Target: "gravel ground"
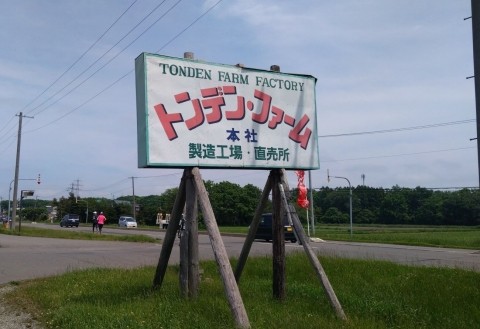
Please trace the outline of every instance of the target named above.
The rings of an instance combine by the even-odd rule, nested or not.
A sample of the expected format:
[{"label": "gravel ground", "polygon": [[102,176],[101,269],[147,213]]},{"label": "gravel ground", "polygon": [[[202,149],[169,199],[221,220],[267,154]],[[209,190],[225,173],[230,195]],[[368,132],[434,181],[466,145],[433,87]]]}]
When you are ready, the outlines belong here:
[{"label": "gravel ground", "polygon": [[7,304],[5,298],[5,294],[15,289],[15,286],[11,285],[0,286],[0,325],[1,329],[23,329],[27,328],[32,329],[42,329],[38,322],[33,319],[31,315],[21,310],[15,310],[12,306]]}]

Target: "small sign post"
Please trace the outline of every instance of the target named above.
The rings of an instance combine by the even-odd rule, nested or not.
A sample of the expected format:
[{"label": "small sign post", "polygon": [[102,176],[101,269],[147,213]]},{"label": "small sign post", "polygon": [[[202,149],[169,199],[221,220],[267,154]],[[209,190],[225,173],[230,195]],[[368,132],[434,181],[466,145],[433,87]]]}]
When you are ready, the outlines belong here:
[{"label": "small sign post", "polygon": [[22,200],[26,197],[35,195],[33,190],[21,190],[20,206],[19,223],[19,233],[21,230],[21,218],[22,204]]}]

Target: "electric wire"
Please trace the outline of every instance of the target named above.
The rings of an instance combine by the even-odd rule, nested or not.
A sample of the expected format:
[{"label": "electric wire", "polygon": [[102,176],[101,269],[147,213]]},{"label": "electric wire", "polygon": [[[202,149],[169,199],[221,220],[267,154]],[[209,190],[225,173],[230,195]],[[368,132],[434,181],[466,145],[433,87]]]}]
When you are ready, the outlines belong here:
[{"label": "electric wire", "polygon": [[[10,139],[12,139],[15,135],[15,125],[12,125],[10,128],[1,135],[0,136],[0,145],[6,142]],[[16,117],[14,116],[12,116],[10,120],[7,123],[0,131],[0,132],[6,129],[7,129],[8,125],[14,121],[12,120]]]},{"label": "electric wire", "polygon": [[[67,73],[82,59],[83,59],[86,54],[109,32],[132,7],[138,0],[134,0],[130,5],[111,25],[98,37],[96,41],[85,50],[71,65],[44,90],[22,109],[22,111],[29,107],[32,104],[43,95],[51,88]],[[29,114],[37,108],[35,108],[26,113]],[[40,104],[41,105],[44,103]]]},{"label": "electric wire", "polygon": [[[4,148],[0,150],[0,154],[5,154],[6,151],[14,144],[15,140],[16,133],[15,130],[15,125],[12,125],[11,127],[0,136],[0,145],[5,144],[6,144]],[[15,117],[16,116],[12,116],[5,125],[1,130],[0,128],[0,132],[6,129],[10,124],[11,122],[12,124]]]},{"label": "electric wire", "polygon": [[[81,72],[67,84],[62,88],[52,95],[39,105],[32,110],[37,109],[59,94],[76,81],[109,53],[113,49],[136,29],[142,23],[157,10],[161,6],[168,0],[164,0],[160,3],[152,10],[112,46],[93,62],[85,69]],[[57,100],[38,111],[35,115],[39,114],[50,108],[54,105],[77,89],[101,70],[115,59],[129,47],[133,42],[131,42],[105,64],[98,69],[86,79],[84,79],[81,83],[77,85]],[[145,33],[155,24],[162,18],[167,14],[164,14],[157,20],[147,29],[138,36],[134,41],[135,41],[141,36]],[[167,13],[180,2],[184,0],[179,0],[174,5]]]},{"label": "electric wire", "polygon": [[[46,124],[35,129],[29,130],[24,133],[29,133],[37,131],[46,127],[60,120],[81,108],[111,88],[122,80],[129,75],[134,72],[134,68],[123,75],[106,87],[79,105],[63,115],[52,121]],[[124,51],[129,47],[136,41],[154,25],[177,5],[183,0],[179,0],[163,15],[153,23],[136,38],[125,47],[115,56],[85,79],[78,85],[74,88],[77,88],[88,80],[92,77],[117,57]],[[216,3],[201,15],[174,37],[166,43],[169,44],[190,28],[223,0],[220,0]],[[54,104],[62,99],[68,95],[68,93],[56,101]],[[161,51],[165,46],[165,45],[160,48]],[[72,89],[69,93],[73,92]]]},{"label": "electric wire", "polygon": [[[146,29],[138,36],[132,41],[128,44],[119,52],[95,71],[78,84],[68,92],[49,105],[47,108],[49,108],[57,103],[73,92],[99,72],[114,60],[128,48],[134,43],[145,33],[157,23],[161,19],[166,16],[169,12],[183,0],[178,0],[172,7]],[[68,112],[61,116],[57,119],[45,125],[34,130],[28,132],[36,131],[60,120],[82,107],[98,96],[112,87],[121,80],[133,72],[135,70],[130,70],[129,72],[118,79],[100,92],[96,94],[85,102]],[[45,108],[42,112],[46,109]]]},{"label": "electric wire", "polygon": [[462,148],[454,148],[439,150],[426,151],[418,152],[406,153],[390,155],[376,156],[354,158],[335,160],[324,160],[321,162],[339,162],[348,161],[365,160],[372,159],[387,158],[403,156],[418,155],[436,153],[455,151],[465,150],[470,149],[476,149],[476,147],[464,147]]},{"label": "electric wire", "polygon": [[[79,191],[84,192],[96,192],[104,190],[110,190],[112,187],[128,182],[129,184],[131,177],[127,178],[125,178],[108,185],[97,188],[89,189],[79,189]],[[166,174],[161,175],[145,176],[135,176],[134,179],[157,178],[163,178],[169,176],[177,176],[182,175],[181,171],[176,173]],[[120,190],[115,191],[117,192],[122,192],[129,189],[129,187],[125,187]],[[70,190],[70,188],[67,189]]]},{"label": "electric wire", "polygon": [[129,180],[127,179],[129,178],[125,178],[123,179],[108,185],[100,187],[101,188],[89,189],[82,189],[82,191],[91,192],[99,191],[107,189],[109,189],[114,186],[121,184]]},{"label": "electric wire", "polygon": [[[130,182],[130,181],[132,177],[127,177],[129,178],[126,178],[111,184],[107,186],[103,186],[98,188],[90,189],[81,189],[81,191],[88,192],[92,192],[106,190],[113,186],[121,184],[126,182]],[[135,176],[132,178],[137,179],[158,178],[162,178],[170,176],[181,176],[183,172],[176,172],[178,173],[173,173],[160,175],[146,176]]]},{"label": "electric wire", "polygon": [[185,32],[195,24],[202,18],[206,15],[224,0],[219,0],[212,6],[202,14],[190,24],[181,31],[176,35],[160,48],[156,51],[158,53],[166,47],[172,42]]},{"label": "electric wire", "polygon": [[468,119],[466,120],[455,121],[449,122],[439,123],[426,125],[409,127],[397,128],[391,129],[379,130],[360,132],[345,133],[339,134],[320,135],[317,137],[321,138],[338,137],[354,136],[372,134],[387,133],[412,130],[421,129],[433,128],[452,125],[464,124],[469,123],[476,122],[476,119]]},{"label": "electric wire", "polygon": [[[10,121],[9,119],[1,129],[0,127],[0,132],[4,131],[3,130],[7,129],[8,125],[12,122],[15,117],[16,116],[12,116],[10,119]],[[0,138],[1,140],[1,135]]]}]

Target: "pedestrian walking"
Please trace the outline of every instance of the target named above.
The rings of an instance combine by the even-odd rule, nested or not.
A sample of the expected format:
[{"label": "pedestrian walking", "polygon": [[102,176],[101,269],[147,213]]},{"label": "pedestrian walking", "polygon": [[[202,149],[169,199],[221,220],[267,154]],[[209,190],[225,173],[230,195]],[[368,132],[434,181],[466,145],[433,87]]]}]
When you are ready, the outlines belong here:
[{"label": "pedestrian walking", "polygon": [[96,229],[98,231],[97,213],[96,211],[95,211],[93,212],[92,221],[92,232],[94,233]]},{"label": "pedestrian walking", "polygon": [[104,224],[106,221],[107,220],[103,213],[104,212],[100,212],[100,214],[97,218],[97,222],[98,228],[100,235],[102,232],[102,227],[103,229]]}]

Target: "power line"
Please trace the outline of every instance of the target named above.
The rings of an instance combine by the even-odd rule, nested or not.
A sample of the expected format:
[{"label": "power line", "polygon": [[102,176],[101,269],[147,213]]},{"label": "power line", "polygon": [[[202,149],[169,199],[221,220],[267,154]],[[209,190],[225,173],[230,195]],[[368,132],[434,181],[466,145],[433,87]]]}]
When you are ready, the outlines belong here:
[{"label": "power line", "polygon": [[[4,132],[0,137],[0,145],[6,143],[10,140],[10,142],[0,153],[2,154],[14,143],[15,139],[14,140],[15,134],[15,128],[16,128],[13,124],[9,129],[9,130]],[[0,132],[6,129],[10,123],[13,123],[14,116],[11,117],[11,118],[0,131]]]},{"label": "power line", "polygon": [[[111,184],[107,186],[104,186],[100,188],[92,189],[82,189],[82,191],[89,192],[99,191],[108,189],[116,185],[118,185],[130,180],[132,178],[130,177],[123,179]],[[170,176],[178,176],[183,174],[179,172],[175,173],[167,174],[160,175],[146,176],[136,176],[133,178],[138,179],[156,178],[160,178]]]},{"label": "power line", "polygon": [[[59,77],[55,80],[44,90],[29,103],[23,107],[24,110],[38,99],[43,95],[52,87],[67,73],[94,47],[113,27],[131,8],[138,0],[134,0],[130,6],[107,28],[97,40],[84,51],[80,57],[71,64]],[[58,92],[52,96],[42,103],[36,107],[29,111],[30,112],[34,111],[37,108],[53,97],[58,94]]]},{"label": "power line", "polygon": [[477,147],[466,147],[462,148],[457,148],[438,150],[419,152],[407,153],[390,155],[380,156],[363,157],[359,158],[342,159],[338,160],[324,160],[321,162],[341,162],[345,161],[364,160],[382,158],[397,157],[401,156],[416,155],[445,152],[463,150],[471,149]]},{"label": "power line", "polygon": [[[109,64],[128,48],[150,29],[159,21],[169,13],[175,7],[183,0],[179,0],[171,7],[159,18],[155,21],[148,27],[139,35],[132,41],[128,44],[119,52],[100,67],[95,71],[87,77],[65,94],[59,98],[39,112],[37,114],[42,112],[54,105],[64,98],[69,95],[81,86]],[[134,71],[135,70],[131,70],[106,88],[100,92],[72,110],[63,115],[57,119],[39,128],[42,128],[54,123],[67,116],[84,105],[88,103],[92,100],[97,97],[104,92]],[[84,71],[79,75],[71,82],[73,82],[92,66],[92,64],[88,69]],[[94,64],[99,61],[97,60]]]},{"label": "power line", "polygon": [[[60,120],[74,112],[90,102],[99,96],[103,93],[111,88],[130,74],[134,72],[134,69],[132,69],[96,94],[88,99],[84,102],[58,118],[36,129],[27,131],[27,133],[37,131],[50,125]],[[116,55],[101,67],[84,80],[68,93],[59,99],[48,106],[51,106],[68,95],[102,69],[112,61],[139,38],[145,33],[155,24],[177,5],[183,0],[179,0],[163,15],[153,23],[143,32],[135,39],[125,47]],[[159,49],[162,49],[185,32],[215,7],[224,0],[219,0],[211,7],[203,13],[198,17],[190,24],[174,37],[165,44]]]},{"label": "power line", "polygon": [[[7,121],[3,127],[3,128],[0,129],[0,133],[1,132],[6,129],[7,129],[8,125],[12,122],[13,122],[14,117],[13,115],[10,119],[10,120]],[[12,129],[11,127],[10,130]]]},{"label": "power line", "polygon": [[[40,113],[57,103],[77,89],[109,64],[128,48],[150,29],[159,21],[164,17],[183,0],[178,0],[175,4],[168,9],[163,15],[156,20],[149,26],[139,35],[132,41],[128,44],[119,52],[108,61],[86,78],[78,84],[68,92],[58,99],[39,112]],[[36,129],[28,131],[26,132],[28,133],[40,130],[60,120],[74,112],[90,102],[108,90],[134,71],[135,70],[131,70],[116,80],[105,88],[82,103],[68,112],[54,120]],[[160,6],[164,1],[152,10],[141,22]],[[84,70],[77,78],[85,72]],[[134,29],[140,24],[139,22]],[[129,31],[129,33],[134,30],[133,29]]]},{"label": "power line", "polygon": [[[153,9],[141,20],[121,38],[112,46],[99,57],[85,69],[62,88],[32,110],[37,109],[59,94],[76,81],[89,70],[104,57],[122,41],[129,35],[142,23],[160,7],[167,0],[164,0]],[[52,103],[48,105],[41,110],[36,113],[37,115],[43,112],[70,94],[77,89],[115,59],[122,53],[135,41],[141,36],[145,33],[155,24],[162,18],[167,14],[163,14],[161,18],[157,20],[148,28],[141,33],[134,41],[129,44],[103,65],[92,74],[82,81],[61,97]],[[167,13],[180,2],[183,0],[179,0],[172,8],[167,11]]]},{"label": "power line", "polygon": [[340,134],[320,135],[317,137],[322,138],[335,137],[354,136],[371,134],[384,133],[388,133],[395,132],[412,130],[421,129],[433,128],[452,125],[464,124],[469,123],[476,122],[476,119],[467,119],[465,120],[455,121],[449,122],[432,124],[426,125],[409,127],[379,130],[360,132],[344,133]]},{"label": "power line", "polygon": [[126,181],[128,181],[128,179],[123,179],[109,185],[101,187],[102,188],[90,189],[85,189],[81,191],[87,192],[91,192],[105,190],[110,188],[116,185],[118,185],[124,183]]},{"label": "power line", "polygon": [[190,24],[180,32],[176,35],[160,48],[155,52],[159,53],[162,50],[172,42],[178,38],[179,36],[185,32],[195,24],[202,18],[212,10],[224,0],[218,0],[217,2],[202,14]]}]

